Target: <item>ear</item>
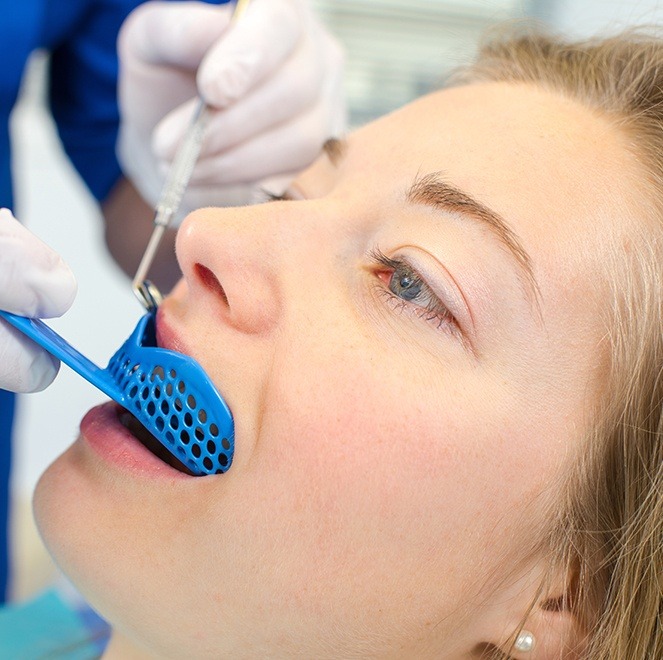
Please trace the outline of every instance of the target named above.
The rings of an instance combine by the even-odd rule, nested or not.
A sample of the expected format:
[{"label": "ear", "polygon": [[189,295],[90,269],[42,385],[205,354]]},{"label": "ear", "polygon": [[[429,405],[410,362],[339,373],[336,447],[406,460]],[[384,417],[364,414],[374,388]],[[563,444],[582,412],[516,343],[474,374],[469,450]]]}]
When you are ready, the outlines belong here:
[{"label": "ear", "polygon": [[[517,660],[574,660],[582,657],[583,644],[585,635],[571,605],[575,601],[575,571],[561,570],[552,575],[539,565],[525,571],[524,575],[497,591],[488,618],[488,638],[478,645],[478,649],[498,649],[508,657]],[[531,648],[519,650],[515,643],[519,635],[530,633],[532,641]]]},{"label": "ear", "polygon": [[515,627],[521,636],[525,632],[530,633],[533,644],[531,650],[519,650],[514,643],[518,637],[513,635],[503,649],[509,656],[519,660],[572,660],[582,657],[582,643],[584,636],[574,613],[565,605],[568,601],[566,596],[562,594],[558,597],[543,600],[535,604],[521,625]]}]

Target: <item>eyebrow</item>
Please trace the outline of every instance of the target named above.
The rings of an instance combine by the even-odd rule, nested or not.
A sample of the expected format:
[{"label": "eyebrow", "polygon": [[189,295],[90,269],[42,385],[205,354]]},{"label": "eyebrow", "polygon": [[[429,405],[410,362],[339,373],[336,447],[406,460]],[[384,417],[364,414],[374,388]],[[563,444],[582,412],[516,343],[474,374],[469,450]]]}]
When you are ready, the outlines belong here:
[{"label": "eyebrow", "polygon": [[535,302],[540,315],[540,289],[534,275],[531,258],[521,243],[518,237],[503,217],[466,192],[443,180],[440,173],[436,172],[417,177],[407,192],[407,199],[414,204],[422,204],[443,210],[458,213],[461,217],[474,219],[490,230],[507,249],[517,264],[521,280],[525,285],[527,297]]},{"label": "eyebrow", "polygon": [[[417,177],[407,192],[407,199],[413,204],[422,204],[443,210],[458,213],[461,217],[474,219],[489,229],[507,249],[514,259],[518,268],[520,279],[524,286],[527,299],[535,304],[539,318],[543,317],[540,305],[541,295],[540,288],[534,275],[531,258],[516,234],[502,216],[466,192],[444,180],[440,171]],[[334,166],[338,167],[345,156],[348,145],[347,140],[340,138],[329,138],[323,145],[322,150]]]}]

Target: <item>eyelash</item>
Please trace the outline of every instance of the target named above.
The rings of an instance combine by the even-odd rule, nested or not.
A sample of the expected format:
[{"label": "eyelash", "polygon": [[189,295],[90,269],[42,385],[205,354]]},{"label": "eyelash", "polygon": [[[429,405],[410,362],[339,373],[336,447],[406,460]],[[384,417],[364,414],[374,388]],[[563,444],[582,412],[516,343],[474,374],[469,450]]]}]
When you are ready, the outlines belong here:
[{"label": "eyelash", "polygon": [[[401,259],[394,259],[387,256],[378,249],[371,252],[371,257],[375,264],[392,271],[392,277],[398,273],[411,279],[411,285],[420,287],[415,297],[408,299],[401,298],[390,288],[391,278],[386,288],[381,287],[381,293],[387,297],[394,308],[404,312],[409,307],[420,318],[435,325],[437,329],[444,329],[458,335],[460,330],[457,320],[442,301],[437,297],[421,277],[408,263]],[[260,189],[266,202],[289,201],[290,197],[286,194],[277,195],[265,189]],[[412,301],[426,297],[427,301],[424,305],[417,304]]]},{"label": "eyelash", "polygon": [[[401,259],[396,259],[388,257],[377,248],[371,252],[371,259],[379,266],[391,271],[386,288],[381,287],[380,291],[387,297],[396,310],[405,311],[410,308],[415,315],[432,324],[438,329],[450,331],[457,335],[460,331],[457,321],[444,303],[439,299],[422,278],[408,263]],[[407,288],[403,288],[401,292],[406,291],[413,291],[417,292],[410,298],[401,298],[391,287],[394,276],[400,278],[399,285],[403,283],[404,279],[408,278]],[[417,304],[417,299],[422,304]]]},{"label": "eyelash", "polygon": [[264,203],[274,202],[281,201],[291,201],[291,199],[286,192],[279,195],[272,192],[264,188],[260,188],[259,193],[264,196]]}]

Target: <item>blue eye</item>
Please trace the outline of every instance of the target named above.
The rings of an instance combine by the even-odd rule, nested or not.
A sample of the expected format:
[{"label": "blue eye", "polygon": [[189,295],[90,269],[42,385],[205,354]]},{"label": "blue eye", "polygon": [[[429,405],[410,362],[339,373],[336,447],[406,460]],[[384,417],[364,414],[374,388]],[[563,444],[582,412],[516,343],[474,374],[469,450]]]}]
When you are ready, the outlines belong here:
[{"label": "blue eye", "polygon": [[432,323],[438,328],[450,329],[457,334],[461,332],[456,320],[444,303],[439,299],[426,283],[412,267],[402,260],[388,257],[379,251],[374,251],[372,257],[380,269],[380,278],[386,285],[385,292],[391,300],[395,309],[403,311],[409,308],[420,318]]},{"label": "blue eye", "polygon": [[422,291],[423,283],[411,270],[406,270],[400,265],[397,270],[395,269],[389,283],[389,290],[396,295],[398,295],[405,300],[410,301],[416,300]]}]

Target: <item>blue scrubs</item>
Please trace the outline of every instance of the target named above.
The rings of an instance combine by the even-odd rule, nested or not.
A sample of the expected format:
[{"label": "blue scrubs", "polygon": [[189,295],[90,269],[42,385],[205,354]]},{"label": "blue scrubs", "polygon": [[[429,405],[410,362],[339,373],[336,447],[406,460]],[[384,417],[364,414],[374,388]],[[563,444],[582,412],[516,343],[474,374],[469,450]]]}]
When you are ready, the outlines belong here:
[{"label": "blue scrubs", "polygon": [[[42,48],[51,51],[49,97],[51,108],[65,151],[94,196],[102,202],[121,175],[115,152],[119,115],[116,97],[117,63],[116,38],[121,24],[129,12],[144,0],[0,0],[0,43],[2,47],[2,65],[0,71],[0,205],[13,208],[10,165],[9,116],[16,101],[26,61],[33,50]],[[11,463],[11,430],[14,408],[14,396],[0,390],[0,603],[6,596],[8,565],[7,513],[9,508],[9,471]]]}]

